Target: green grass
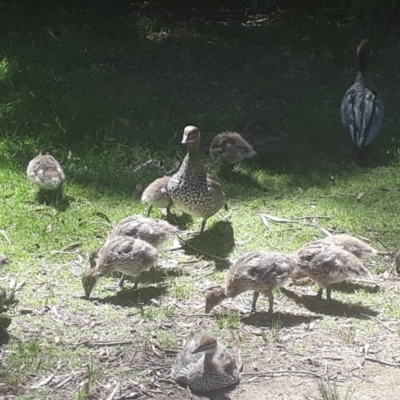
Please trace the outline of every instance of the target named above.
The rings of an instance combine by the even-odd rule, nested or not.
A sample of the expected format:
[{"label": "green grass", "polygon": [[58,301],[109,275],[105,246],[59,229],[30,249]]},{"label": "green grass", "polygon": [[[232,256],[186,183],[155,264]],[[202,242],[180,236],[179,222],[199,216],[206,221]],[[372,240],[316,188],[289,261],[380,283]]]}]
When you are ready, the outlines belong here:
[{"label": "green grass", "polygon": [[[187,334],[201,329],[214,331],[228,347],[246,354],[245,365],[260,362],[259,369],[283,368],[291,363],[272,352],[270,367],[256,357],[261,346],[271,352],[295,330],[299,336],[293,348],[317,352],[328,335],[348,349],[362,338],[373,343],[384,330],[388,350],[398,338],[398,326],[391,332],[361,314],[375,311],[389,322],[400,317],[399,283],[383,284],[379,292],[344,284],[333,290],[334,306],[296,302],[277,292],[276,319],[245,323],[239,312],[219,309],[210,317],[197,316],[204,312],[204,289],[224,281],[226,266],[201,252],[229,258],[251,248],[293,252],[312,239],[324,236],[319,227],[361,236],[381,250],[398,248],[400,192],[398,186],[400,130],[397,119],[400,102],[397,94],[400,53],[393,36],[373,28],[367,33],[374,36],[374,80],[385,101],[387,122],[372,147],[371,165],[363,167],[344,161],[349,141],[340,125],[338,111],[341,98],[354,79],[354,48],[366,32],[346,20],[339,27],[320,19],[294,19],[258,27],[169,20],[149,14],[127,12],[125,2],[58,3],[46,2],[34,6],[21,0],[20,5],[1,4],[0,101],[0,250],[14,262],[1,272],[0,284],[7,289],[11,281],[25,282],[0,320],[3,355],[0,378],[18,398],[63,398],[67,389],[76,399],[99,398],[103,386],[118,378],[127,390],[133,373],[137,382],[156,379],[133,368],[143,365],[151,371],[151,363],[167,365],[172,359],[151,353],[152,337],[164,351],[178,348]],[[266,153],[235,168],[232,179],[220,179],[229,201],[231,213],[221,212],[209,219],[205,234],[191,239],[185,253],[164,252],[160,258],[179,260],[176,270],[146,275],[135,293],[128,282],[123,293],[115,294],[104,289],[114,278],[100,279],[90,300],[84,299],[81,277],[88,265],[88,253],[102,243],[112,225],[128,215],[145,213],[146,207],[132,196],[137,184],[145,185],[166,172],[186,151],[180,143],[184,125],[196,124],[202,132],[205,165],[208,171],[219,174],[206,155],[206,145],[215,133],[233,128],[241,118],[254,116],[263,118],[284,137]],[[52,205],[39,204],[36,189],[24,175],[29,160],[42,148],[48,149],[63,164],[67,176],[63,201]],[[65,376],[76,370],[83,371],[72,385],[53,391],[58,379],[33,390],[36,384],[50,375]],[[323,216],[314,223],[273,223],[265,227],[258,216],[258,212],[289,219]],[[390,260],[381,256],[368,263],[373,273],[383,273],[390,268]],[[107,357],[99,355],[103,346],[87,347],[86,342],[111,342],[131,340],[131,344],[107,347]],[[310,336],[302,337],[307,314],[323,316],[310,331]],[[302,294],[316,291],[318,287],[300,282],[289,289]],[[251,292],[234,300],[250,306]],[[195,219],[185,228],[198,231],[201,222]],[[150,158],[162,167],[139,167]],[[260,297],[257,310],[267,311],[267,301]],[[146,352],[148,362],[134,359],[137,353]],[[206,275],[202,266],[215,270],[215,275]],[[379,355],[390,360],[390,350]],[[293,358],[302,352],[287,350]],[[202,262],[184,263],[199,257]]]}]

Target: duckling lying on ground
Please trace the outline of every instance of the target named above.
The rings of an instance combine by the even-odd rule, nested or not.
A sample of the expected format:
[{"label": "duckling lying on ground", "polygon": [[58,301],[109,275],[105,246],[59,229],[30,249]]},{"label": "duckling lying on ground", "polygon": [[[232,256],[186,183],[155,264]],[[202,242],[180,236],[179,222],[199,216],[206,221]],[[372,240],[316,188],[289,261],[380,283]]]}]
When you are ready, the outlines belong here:
[{"label": "duckling lying on ground", "polygon": [[371,275],[358,257],[340,247],[331,244],[323,243],[311,243],[299,252],[298,255],[301,259],[308,261],[308,263],[303,264],[300,269],[320,286],[317,296],[318,300],[322,298],[323,289],[326,288],[327,295],[327,299],[331,301],[331,289],[329,286],[334,283],[353,278]]},{"label": "duckling lying on ground", "polygon": [[268,143],[275,142],[281,139],[281,134],[273,128],[263,120],[259,118],[248,118],[248,117],[238,123],[235,130],[251,145],[253,146],[254,150],[258,152],[263,150],[263,147]]},{"label": "duckling lying on ground", "polygon": [[205,312],[208,313],[216,306],[220,304],[225,298],[233,298],[246,291],[254,290],[254,294],[252,304],[252,312],[256,312],[256,303],[260,292],[269,298],[269,307],[268,314],[272,314],[274,300],[273,291],[284,284],[290,278],[297,273],[302,263],[308,263],[293,255],[287,255],[277,252],[251,251],[239,256],[234,262],[227,274],[225,285],[213,290],[206,295],[206,303]]},{"label": "duckling lying on ground", "polygon": [[86,272],[82,279],[82,283],[87,297],[89,297],[99,278],[110,275],[113,271],[118,271],[124,274],[118,286],[122,286],[124,275],[133,276],[135,280],[134,290],[137,288],[139,277],[142,272],[148,270],[158,262],[158,250],[145,241],[127,236],[117,236],[107,242],[102,246],[94,260],[95,266]]},{"label": "duckling lying on ground", "polygon": [[[10,264],[11,262],[4,254],[0,253],[0,269],[1,269],[6,265]],[[0,286],[0,312],[1,312],[4,302],[5,304],[6,296],[6,291],[2,288]]]},{"label": "duckling lying on ground", "polygon": [[208,179],[199,156],[200,136],[200,131],[194,126],[186,126],[184,131],[182,143],[187,145],[188,151],[177,173],[173,174],[168,183],[167,189],[170,196],[175,205],[184,212],[190,215],[203,218],[201,232],[203,232],[207,219],[220,210],[225,204],[224,194],[219,184],[213,183]]},{"label": "duckling lying on ground", "polygon": [[224,168],[228,168],[231,170],[234,165],[248,158],[256,156],[257,154],[253,148],[239,133],[233,132],[224,132],[215,136],[212,141],[210,147],[210,156],[214,159]]},{"label": "duckling lying on ground", "polygon": [[56,159],[52,156],[50,154],[41,152],[41,153],[30,161],[28,165],[27,171],[27,175],[30,180],[37,185],[43,190],[49,191],[60,190],[65,180],[65,175],[60,165]]},{"label": "duckling lying on ground", "polygon": [[171,372],[172,378],[181,383],[189,385],[192,390],[201,392],[217,390],[233,385],[239,381],[239,375],[242,368],[229,353],[224,346],[220,344],[215,336],[207,332],[192,334],[186,341],[184,348],[177,356]]},{"label": "duckling lying on ground", "polygon": [[170,215],[170,208],[172,207],[173,203],[168,193],[167,188],[168,183],[170,178],[169,176],[164,176],[153,181],[150,185],[146,187],[141,197],[141,201],[149,205],[146,216],[149,217],[153,207],[158,208],[166,208],[167,212],[167,216]]}]

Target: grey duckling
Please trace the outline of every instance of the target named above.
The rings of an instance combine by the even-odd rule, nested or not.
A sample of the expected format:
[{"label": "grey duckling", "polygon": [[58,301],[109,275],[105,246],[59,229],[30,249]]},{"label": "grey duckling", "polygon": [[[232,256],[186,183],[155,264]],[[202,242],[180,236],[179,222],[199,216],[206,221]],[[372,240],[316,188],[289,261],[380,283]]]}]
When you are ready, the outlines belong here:
[{"label": "grey duckling", "polygon": [[223,167],[228,167],[232,168],[232,166],[246,159],[256,156],[257,154],[252,146],[237,132],[225,132],[216,135],[213,139],[210,146],[210,156],[214,159]]},{"label": "grey duckling", "polygon": [[[179,232],[178,228],[177,228],[166,221],[137,215],[127,217],[120,221],[108,235],[107,241],[119,236],[128,236],[142,240],[157,248],[168,239]],[[92,269],[95,265],[100,248],[97,249],[92,251],[89,257],[89,262]]]},{"label": "grey duckling", "polygon": [[217,390],[236,384],[239,380],[239,376],[242,368],[230,354],[222,344],[220,344],[215,336],[207,332],[202,332],[191,335],[186,341],[184,348],[177,356],[171,372],[172,378],[181,383],[189,385],[192,390],[202,392]]},{"label": "grey duckling", "polygon": [[170,209],[173,203],[168,193],[167,188],[168,183],[170,178],[169,176],[165,176],[157,179],[147,186],[143,193],[141,197],[141,201],[149,205],[146,215],[148,218],[153,208],[166,208],[167,212],[167,215],[170,215]]},{"label": "grey duckling", "polygon": [[169,194],[175,206],[176,206],[184,212],[190,215],[203,218],[201,232],[203,232],[207,219],[220,210],[225,204],[224,194],[220,186],[216,181],[208,179],[199,156],[200,136],[200,131],[194,126],[186,126],[184,131],[182,143],[187,145],[188,151],[178,171],[170,178],[167,188]]},{"label": "grey duckling", "polygon": [[[299,253],[303,259],[311,259],[314,255],[314,246],[317,246],[321,244],[337,246],[351,253],[357,257],[361,259],[368,255],[375,255],[379,252],[368,244],[361,240],[355,237],[349,235],[343,234],[338,234],[325,237],[325,238],[308,243]],[[296,276],[291,279],[295,280],[304,278],[308,275],[302,270],[299,270],[299,272]]]},{"label": "grey duckling", "polygon": [[365,242],[355,237],[349,235],[343,234],[336,234],[338,235],[333,235],[325,237],[325,238],[313,243],[317,243],[319,242],[328,244],[332,244],[350,252],[360,259],[368,255],[373,255],[371,256],[377,255],[378,251],[371,246]]},{"label": "grey duckling", "polygon": [[373,83],[369,71],[370,49],[370,39],[363,39],[357,49],[357,54],[359,65],[359,70],[354,83],[346,92],[341,104],[341,121],[344,128],[350,136],[355,148],[357,155],[366,150],[375,137],[379,134],[383,120],[384,114],[384,107],[382,98]]},{"label": "grey duckling", "polygon": [[[85,291],[86,297],[89,297],[99,278],[110,275],[112,272],[117,271],[129,276],[133,276],[135,280],[135,290],[137,287],[140,274],[144,271],[148,270],[158,262],[158,250],[145,241],[127,236],[117,236],[105,243],[98,253],[94,260],[95,266],[87,271],[82,278],[82,283]],[[122,286],[123,278],[118,285]]]},{"label": "grey duckling", "polygon": [[205,312],[208,313],[216,306],[220,304],[225,298],[233,298],[246,291],[253,290],[252,312],[256,312],[256,303],[260,293],[268,297],[269,303],[269,308],[268,313],[272,315],[274,300],[273,291],[281,286],[299,270],[301,264],[305,262],[295,255],[288,255],[277,252],[270,252],[255,250],[243,254],[236,258],[227,274],[225,285],[213,290],[206,295],[206,301]]},{"label": "grey duckling", "polygon": [[327,299],[331,301],[331,284],[349,279],[371,275],[365,267],[360,259],[348,251],[338,246],[325,243],[311,243],[298,253],[300,258],[308,262],[302,265],[301,270],[309,277],[317,283],[320,287],[317,296],[318,300],[322,298],[323,289],[326,288],[327,295]]},{"label": "grey duckling", "polygon": [[61,188],[61,187],[65,180],[65,175],[63,169],[55,158],[49,154],[41,152],[41,153],[30,161],[28,165],[27,171],[27,175],[30,180],[44,190],[55,190]]}]

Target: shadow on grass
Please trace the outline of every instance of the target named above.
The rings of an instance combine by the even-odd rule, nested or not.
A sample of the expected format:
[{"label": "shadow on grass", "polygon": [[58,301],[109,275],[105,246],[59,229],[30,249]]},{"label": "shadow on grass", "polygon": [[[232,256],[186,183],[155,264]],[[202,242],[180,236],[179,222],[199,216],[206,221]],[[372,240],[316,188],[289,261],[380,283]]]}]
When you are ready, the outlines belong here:
[{"label": "shadow on grass", "polygon": [[354,293],[360,291],[367,293],[378,293],[380,289],[380,287],[378,284],[371,286],[361,284],[353,282],[341,282],[335,284],[331,286],[332,289],[345,293]]},{"label": "shadow on grass", "polygon": [[150,299],[155,299],[159,298],[163,296],[167,293],[167,286],[149,286],[147,287],[140,287],[137,289],[124,289],[118,292],[113,295],[101,298],[92,297],[89,299],[84,298],[89,301],[96,302],[102,304],[110,304],[117,305],[122,307],[126,307],[141,308],[143,304],[147,304]]},{"label": "shadow on grass", "polygon": [[310,316],[276,312],[272,315],[270,315],[266,312],[257,312],[249,316],[242,318],[240,321],[247,325],[251,325],[257,327],[279,328],[288,327],[292,327],[303,324],[308,324],[316,320],[322,319],[322,316]]},{"label": "shadow on grass", "polygon": [[234,231],[231,223],[226,221],[217,221],[210,229],[198,234],[193,237],[181,242],[182,248],[186,254],[201,257],[207,260],[215,260],[216,262],[217,268],[224,268],[229,267],[229,260],[226,258],[230,253],[234,247],[235,240],[234,239]]},{"label": "shadow on grass", "polygon": [[281,288],[281,292],[298,304],[303,306],[310,311],[320,314],[344,317],[342,316],[360,319],[367,319],[367,316],[375,316],[379,314],[378,312],[368,307],[358,303],[358,304],[345,303],[333,299],[329,301],[325,299],[319,300],[313,296],[299,295],[292,291],[285,288]]},{"label": "shadow on grass", "polygon": [[36,196],[36,200],[37,200],[39,204],[50,206],[54,208],[59,211],[65,211],[70,205],[71,201],[74,201],[74,197],[63,195],[62,191],[58,191],[56,190],[52,191],[46,190],[39,190]]},{"label": "shadow on grass", "polygon": [[0,316],[0,346],[4,345],[8,343],[10,339],[9,333],[8,333],[7,329],[11,323],[11,319],[7,317],[4,317]]}]

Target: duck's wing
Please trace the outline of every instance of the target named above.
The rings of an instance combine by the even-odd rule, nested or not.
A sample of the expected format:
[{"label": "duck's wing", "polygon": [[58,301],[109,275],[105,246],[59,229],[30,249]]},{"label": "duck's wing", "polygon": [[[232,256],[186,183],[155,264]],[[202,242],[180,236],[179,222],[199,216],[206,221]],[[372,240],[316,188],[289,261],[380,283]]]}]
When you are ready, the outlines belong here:
[{"label": "duck's wing", "polygon": [[341,108],[341,117],[342,123],[346,130],[349,134],[354,144],[358,150],[370,144],[373,139],[378,135],[382,124],[384,112],[383,102],[379,94],[376,90],[372,90],[366,87],[362,88],[358,86],[352,86],[346,93],[342,101]]}]

